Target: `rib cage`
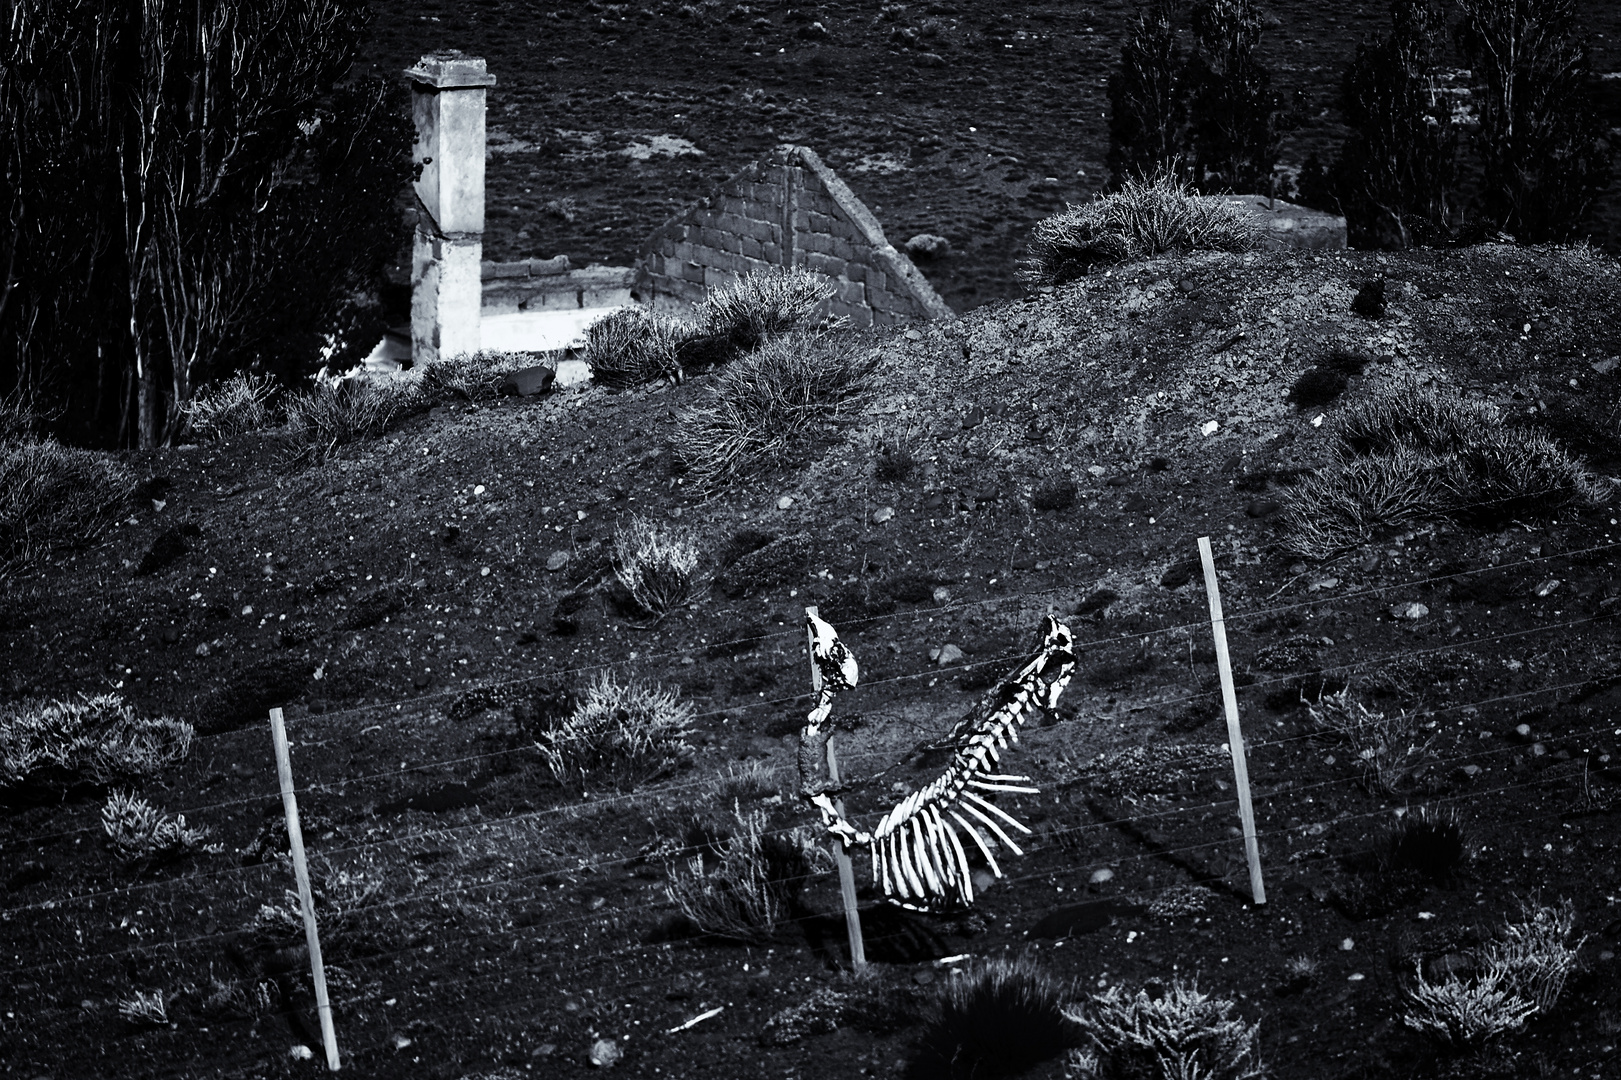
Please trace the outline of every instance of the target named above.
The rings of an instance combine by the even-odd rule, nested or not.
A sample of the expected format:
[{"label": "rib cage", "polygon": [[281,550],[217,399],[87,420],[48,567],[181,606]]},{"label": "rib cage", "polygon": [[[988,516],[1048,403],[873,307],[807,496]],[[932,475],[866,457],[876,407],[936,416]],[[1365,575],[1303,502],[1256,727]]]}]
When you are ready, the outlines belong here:
[{"label": "rib cage", "polygon": [[[965,904],[973,902],[972,874],[962,834],[979,850],[995,877],[1003,876],[991,849],[999,843],[1016,855],[1024,854],[1007,829],[1029,834],[1029,829],[985,796],[997,792],[1038,794],[1029,777],[999,772],[1001,753],[1018,741],[1018,729],[1032,711],[1054,707],[1071,677],[1076,661],[1070,629],[1049,616],[1043,620],[1041,648],[1026,664],[1003,680],[981,704],[954,727],[945,744],[955,749],[943,775],[909,795],[887,813],[871,835],[856,829],[841,817],[824,794],[809,795],[822,811],[825,826],[846,844],[867,844],[871,850],[873,880],[891,901],[910,909],[932,909],[955,897]],[[849,655],[829,625],[813,618],[814,656]],[[812,736],[829,711],[834,690],[827,682],[807,730]]]}]

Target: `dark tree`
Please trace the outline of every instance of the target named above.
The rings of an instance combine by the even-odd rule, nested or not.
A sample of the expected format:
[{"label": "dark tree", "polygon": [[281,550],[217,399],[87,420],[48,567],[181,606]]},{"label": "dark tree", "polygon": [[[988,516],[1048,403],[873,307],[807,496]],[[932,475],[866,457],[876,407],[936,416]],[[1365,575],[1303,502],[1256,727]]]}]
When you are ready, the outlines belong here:
[{"label": "dark tree", "polygon": [[[333,214],[279,214],[294,201],[281,191],[298,179],[297,159],[321,124],[343,129],[338,113],[382,126],[348,131],[345,153],[383,150],[370,131],[396,130],[362,99],[383,100],[378,91],[336,91],[354,59],[370,8],[361,0],[16,0],[7,29],[0,78],[0,152],[5,155],[0,202],[9,214],[0,263],[11,268],[0,303],[0,392],[24,391],[59,415],[59,433],[77,442],[158,444],[171,438],[199,379],[223,370],[263,322],[331,319],[332,297],[312,297],[315,280],[353,294],[380,241],[361,242],[348,272],[313,275],[299,296],[266,288],[287,254],[334,224]],[[316,186],[349,184],[348,195],[328,194],[373,226],[381,220],[371,201],[393,202],[377,185],[398,179],[409,136],[371,181],[353,167],[314,170]],[[269,299],[298,308],[267,310]],[[389,244],[401,239],[395,216]]]},{"label": "dark tree", "polygon": [[1454,32],[1473,72],[1480,131],[1475,141],[1484,171],[1480,210],[1493,225],[1526,243],[1568,240],[1578,235],[1583,219],[1610,178],[1610,161],[1600,111],[1596,106],[1588,48],[1575,37],[1576,7],[1574,0],[1460,0],[1462,17]]},{"label": "dark tree", "polygon": [[1205,192],[1270,193],[1282,132],[1294,122],[1271,85],[1271,75],[1256,57],[1264,26],[1254,0],[1200,0],[1191,11],[1196,47],[1187,69],[1195,185]]},{"label": "dark tree", "polygon": [[1139,9],[1121,51],[1121,67],[1109,78],[1108,91],[1111,106],[1109,164],[1111,188],[1117,188],[1128,178],[1154,174],[1186,156],[1188,133],[1188,108],[1184,74],[1185,60],[1177,43],[1172,0],[1156,0],[1151,7]]}]

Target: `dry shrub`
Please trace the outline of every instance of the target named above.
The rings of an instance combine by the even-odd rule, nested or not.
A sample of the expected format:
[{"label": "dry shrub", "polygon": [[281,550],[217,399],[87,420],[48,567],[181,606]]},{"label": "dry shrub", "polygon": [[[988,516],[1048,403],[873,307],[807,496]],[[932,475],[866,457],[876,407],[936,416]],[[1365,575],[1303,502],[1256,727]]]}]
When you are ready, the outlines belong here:
[{"label": "dry shrub", "polygon": [[699,556],[695,536],[688,530],[663,526],[647,518],[633,517],[628,525],[615,529],[614,548],[617,577],[643,609],[653,614],[662,614],[686,603],[692,597]]},{"label": "dry shrub", "polygon": [[676,352],[686,332],[681,323],[639,307],[627,306],[608,313],[591,324],[586,333],[586,344],[583,357],[590,369],[593,381],[610,388],[627,388],[666,378],[678,382],[681,374]]},{"label": "dry shrub", "polygon": [[1071,1056],[1072,1074],[1090,1080],[1184,1080],[1197,1076],[1203,1080],[1253,1080],[1265,1075],[1254,1043],[1260,1024],[1249,1026],[1231,1016],[1235,1002],[1212,998],[1179,981],[1155,998],[1142,990],[1132,997],[1116,986],[1066,1015],[1081,1026],[1092,1047]]},{"label": "dry shrub", "polygon": [[335,385],[326,379],[317,380],[311,391],[291,396],[286,403],[288,432],[308,456],[321,459],[340,446],[380,436],[394,423],[424,406],[428,401],[419,379],[396,377],[339,379]]},{"label": "dry shrub", "polygon": [[1350,459],[1313,473],[1284,494],[1278,519],[1288,551],[1310,558],[1326,559],[1433,516],[1438,506],[1444,505],[1452,485],[1447,481],[1448,461],[1433,454],[1404,446],[1392,453]]},{"label": "dry shrub", "polygon": [[108,455],[64,447],[52,440],[0,443],[0,579],[20,571],[55,549],[81,545],[100,537],[128,506],[135,481],[132,471]]},{"label": "dry shrub", "polygon": [[732,940],[757,942],[770,938],[786,919],[813,866],[816,855],[810,848],[808,834],[797,831],[779,834],[766,832],[767,816],[763,810],[745,814],[734,804],[732,834],[718,844],[719,858],[707,872],[703,854],[692,856],[685,870],[673,869],[666,885],[667,895],[702,933]]},{"label": "dry shrub", "polygon": [[94,696],[82,695],[71,701],[28,700],[0,705],[0,790],[25,786],[64,790],[80,782],[100,783],[151,775],[187,757],[194,733],[191,724],[167,718],[140,718],[122,698],[109,694]]},{"label": "dry shrub", "polygon": [[118,1006],[119,1016],[132,1025],[147,1027],[163,1027],[168,1025],[166,995],[161,991],[154,990],[149,992],[137,991],[131,997],[119,1000]]},{"label": "dry shrub", "polygon": [[699,324],[705,334],[725,339],[735,348],[745,352],[757,348],[771,339],[797,331],[810,330],[826,316],[826,305],[835,292],[831,279],[801,268],[772,268],[747,274],[728,285],[709,291],[698,312]]},{"label": "dry shrub", "polygon": [[419,378],[421,392],[428,400],[441,401],[456,398],[466,401],[484,401],[498,397],[500,384],[508,373],[532,364],[531,358],[525,354],[494,351],[482,351],[436,360],[422,365]]},{"label": "dry shrub", "polygon": [[1408,1009],[1402,1020],[1409,1027],[1455,1049],[1472,1046],[1522,1027],[1532,1016],[1552,1010],[1577,964],[1577,954],[1586,937],[1574,940],[1574,908],[1568,900],[1554,906],[1521,902],[1522,921],[1507,923],[1497,938],[1478,951],[1478,973],[1464,979],[1452,974],[1440,983],[1429,984],[1418,967],[1416,985],[1407,991]]},{"label": "dry shrub", "polygon": [[268,375],[257,376],[240,372],[194,397],[182,406],[190,434],[204,441],[224,441],[270,426],[272,418],[269,402],[274,390],[274,379]]},{"label": "dry shrub", "polygon": [[679,700],[677,691],[633,681],[621,685],[610,671],[591,681],[571,713],[548,721],[548,726],[537,734],[536,747],[550,771],[559,781],[602,782],[622,789],[669,774],[692,759],[693,750],[685,739],[691,732],[693,706]]},{"label": "dry shrub", "polygon": [[940,992],[909,1075],[923,1077],[983,1077],[1016,1075],[1082,1044],[1082,1030],[1064,1013],[1063,1002],[1070,988],[1025,955],[979,961],[966,970],[954,971]]},{"label": "dry shrub", "polygon": [[200,847],[206,838],[208,830],[188,827],[184,815],[168,816],[131,792],[111,793],[101,813],[103,827],[114,849],[126,859],[179,857]]},{"label": "dry shrub", "polygon": [[675,441],[676,453],[702,489],[716,490],[748,471],[783,465],[814,430],[837,417],[865,388],[878,360],[876,354],[863,352],[854,340],[840,335],[797,334],[771,341],[720,370],[701,401],[679,417]]},{"label": "dry shrub", "polygon": [[1316,704],[1308,703],[1308,711],[1317,729],[1338,737],[1349,749],[1363,772],[1365,785],[1371,790],[1391,794],[1405,790],[1410,779],[1431,760],[1430,748],[1435,736],[1422,726],[1419,713],[1403,711],[1394,715],[1372,710],[1352,699],[1348,687],[1333,694],[1324,695]]},{"label": "dry shrub", "polygon": [[1127,179],[1118,190],[1038,222],[1031,236],[1032,259],[1023,276],[1034,285],[1061,285],[1078,279],[1097,267],[1144,259],[1169,251],[1214,250],[1237,252],[1254,250],[1260,243],[1259,229],[1245,210],[1213,200],[1199,198],[1186,181],[1167,168],[1153,177]]}]

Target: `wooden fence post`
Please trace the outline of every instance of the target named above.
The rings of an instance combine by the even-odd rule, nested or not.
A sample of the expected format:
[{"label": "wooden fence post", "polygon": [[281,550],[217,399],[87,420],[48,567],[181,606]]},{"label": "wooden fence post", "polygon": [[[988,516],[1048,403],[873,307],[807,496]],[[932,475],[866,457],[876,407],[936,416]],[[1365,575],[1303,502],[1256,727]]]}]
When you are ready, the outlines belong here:
[{"label": "wooden fence post", "polygon": [[1248,774],[1246,757],[1240,723],[1217,578],[1209,536],[1198,539],[1206,584],[1213,629],[1214,643],[1224,703],[1244,840],[1254,903],[1261,905],[1266,903]]},{"label": "wooden fence post", "polygon": [[312,893],[292,777],[289,748],[281,708],[272,708],[270,712],[273,741],[290,845],[310,956],[320,1024],[330,1071],[338,1071],[340,1067],[333,1019],[327,990],[315,916]]},{"label": "wooden fence post", "polygon": [[[853,970],[862,971],[867,964],[857,902],[852,864],[843,842],[835,837],[830,845],[839,871],[841,890],[846,918]],[[807,638],[811,667],[813,701],[819,697],[822,687],[822,676],[814,656],[814,631],[807,626]],[[833,732],[830,724],[825,743],[829,781],[835,784],[840,780],[833,742]],[[834,807],[842,818],[845,812],[843,799],[834,799]],[[818,615],[817,607],[806,607],[807,615],[813,617]]]}]

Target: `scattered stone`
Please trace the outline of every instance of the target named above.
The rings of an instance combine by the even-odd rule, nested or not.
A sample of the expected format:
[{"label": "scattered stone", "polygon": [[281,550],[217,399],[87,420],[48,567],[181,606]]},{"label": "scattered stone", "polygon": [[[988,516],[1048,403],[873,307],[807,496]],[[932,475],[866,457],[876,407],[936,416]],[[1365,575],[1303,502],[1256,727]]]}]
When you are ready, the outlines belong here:
[{"label": "scattered stone", "polygon": [[1177,589],[1189,584],[1194,580],[1196,576],[1202,574],[1202,565],[1199,559],[1191,558],[1186,558],[1173,564],[1162,574],[1159,582],[1162,587],[1169,589]]},{"label": "scattered stone", "polygon": [[1548,753],[1547,747],[1542,743],[1538,742],[1531,745],[1531,753],[1534,758],[1545,757]]},{"label": "scattered stone", "polygon": [[980,406],[976,405],[969,408],[961,420],[961,425],[964,430],[970,430],[977,427],[984,422],[985,415],[984,411]]},{"label": "scattered stone", "polygon": [[498,388],[498,394],[505,396],[531,397],[547,393],[551,389],[556,377],[556,372],[552,367],[545,365],[537,365],[510,372],[504,377]]},{"label": "scattered stone", "polygon": [[923,986],[927,986],[932,984],[934,980],[934,975],[932,971],[927,969],[923,969],[913,973],[913,980],[916,985]]},{"label": "scattered stone", "polygon": [[1213,435],[1218,431],[1220,426],[1218,421],[1214,420],[1210,420],[1203,424],[1200,430],[1202,435],[1207,437]]},{"label": "scattered stone", "polygon": [[918,330],[909,328],[904,333],[905,339],[912,342],[922,341],[922,334]]},{"label": "scattered stone", "polygon": [[1592,361],[1590,365],[1595,372],[1602,375],[1606,375],[1616,370],[1618,366],[1621,366],[1621,358],[1615,357],[1609,357],[1600,360]]},{"label": "scattered stone", "polygon": [[954,644],[948,644],[940,648],[937,663],[943,667],[960,661],[965,657],[962,649]]},{"label": "scattered stone", "polygon": [[616,1041],[611,1039],[598,1039],[591,1047],[589,1054],[589,1060],[593,1066],[601,1068],[610,1068],[618,1062],[623,1055]]},{"label": "scattered stone", "polygon": [[1482,772],[1482,768],[1478,765],[1470,764],[1462,767],[1462,772],[1465,777],[1469,779],[1475,778]]},{"label": "scattered stone", "polygon": [[1093,871],[1089,877],[1089,885],[1095,888],[1113,880],[1115,875],[1112,869],[1105,867]]},{"label": "scattered stone", "polygon": [[949,252],[951,245],[947,238],[934,234],[922,233],[914,236],[906,242],[905,247],[909,255],[914,257],[935,258],[945,255]]},{"label": "scattered stone", "polygon": [[947,62],[943,56],[932,52],[924,52],[916,55],[915,60],[916,64],[923,67],[942,68],[947,66]]},{"label": "scattered stone", "polygon": [[309,1060],[313,1058],[314,1054],[310,1047],[301,1043],[295,1043],[290,1048],[289,1053],[290,1057],[296,1060]]},{"label": "scattered stone", "polygon": [[1429,608],[1421,602],[1411,601],[1396,604],[1391,607],[1391,613],[1394,618],[1415,621],[1429,615]]},{"label": "scattered stone", "polygon": [[938,586],[933,589],[931,596],[932,600],[938,604],[945,604],[951,599],[951,595],[948,589],[944,586]]},{"label": "scattered stone", "polygon": [[212,648],[209,642],[202,642],[197,645],[194,651],[196,656],[203,657],[211,656]]},{"label": "scattered stone", "polygon": [[1354,939],[1347,937],[1342,940],[1339,947],[1341,951],[1353,951],[1355,947]]},{"label": "scattered stone", "polygon": [[396,1051],[402,1050],[412,1045],[412,1040],[407,1036],[402,1033],[395,1032],[391,1037],[390,1041]]},{"label": "scattered stone", "polygon": [[1562,582],[1558,579],[1548,579],[1537,586],[1535,592],[1538,597],[1546,597],[1558,588]]},{"label": "scattered stone", "polygon": [[565,550],[556,550],[548,556],[545,566],[548,571],[556,572],[565,568],[570,561],[570,553]]},{"label": "scattered stone", "polygon": [[793,506],[795,501],[792,496],[784,495],[777,500],[777,509],[782,510],[788,510]]},{"label": "scattered stone", "polygon": [[814,21],[809,24],[800,28],[797,33],[798,37],[809,40],[826,40],[832,35],[820,21]]},{"label": "scattered stone", "polygon": [[891,520],[895,517],[895,511],[893,507],[883,506],[874,511],[872,515],[872,522],[876,525],[881,525]]},{"label": "scattered stone", "polygon": [[988,890],[994,883],[996,879],[987,869],[976,869],[972,875],[972,885],[976,894],[981,894]]},{"label": "scattered stone", "polygon": [[1518,740],[1528,743],[1532,740],[1532,729],[1527,723],[1522,723],[1513,728],[1513,733]]},{"label": "scattered stone", "polygon": [[1191,293],[1197,290],[1197,283],[1190,278],[1184,278],[1178,282],[1178,288],[1185,293]]},{"label": "scattered stone", "polygon": [[1309,591],[1318,591],[1336,588],[1341,583],[1339,578],[1332,577],[1327,577],[1311,583],[1308,587]]}]

